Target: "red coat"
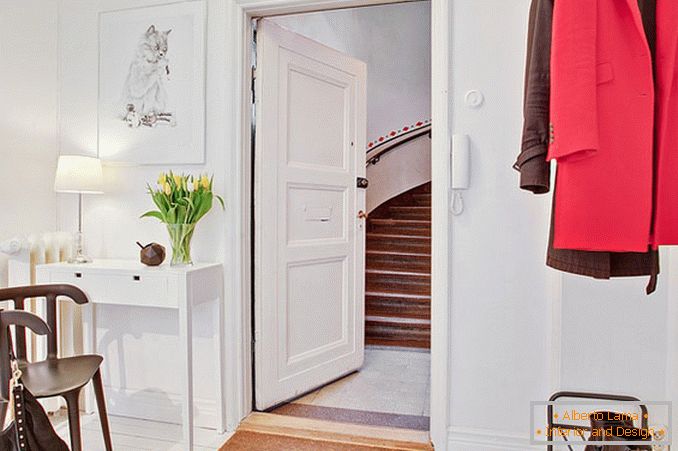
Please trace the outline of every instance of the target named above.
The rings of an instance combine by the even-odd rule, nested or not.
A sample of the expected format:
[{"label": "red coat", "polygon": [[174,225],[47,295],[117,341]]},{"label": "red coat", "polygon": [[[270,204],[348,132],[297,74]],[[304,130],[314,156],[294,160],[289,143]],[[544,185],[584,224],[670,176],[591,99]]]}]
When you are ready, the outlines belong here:
[{"label": "red coat", "polygon": [[678,0],[657,0],[656,87],[653,72],[652,56],[644,31],[637,0],[564,0],[555,2],[551,67],[551,132],[548,159],[555,159],[558,163],[554,218],[554,244],[555,248],[607,251],[646,251],[649,245],[678,244],[678,87],[674,91],[678,34]]}]

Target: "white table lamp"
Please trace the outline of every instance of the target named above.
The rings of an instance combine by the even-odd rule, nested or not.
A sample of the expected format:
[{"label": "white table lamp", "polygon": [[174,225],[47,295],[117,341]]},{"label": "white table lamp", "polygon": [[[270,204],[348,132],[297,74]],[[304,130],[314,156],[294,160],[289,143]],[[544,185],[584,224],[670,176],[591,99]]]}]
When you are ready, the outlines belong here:
[{"label": "white table lamp", "polygon": [[63,155],[59,157],[54,187],[55,191],[59,193],[74,193],[79,195],[78,220],[78,231],[74,240],[74,254],[68,262],[75,263],[86,263],[92,261],[83,252],[83,229],[82,225],[83,221],[82,211],[83,199],[83,194],[103,194],[103,178],[101,161],[97,158],[75,155]]}]

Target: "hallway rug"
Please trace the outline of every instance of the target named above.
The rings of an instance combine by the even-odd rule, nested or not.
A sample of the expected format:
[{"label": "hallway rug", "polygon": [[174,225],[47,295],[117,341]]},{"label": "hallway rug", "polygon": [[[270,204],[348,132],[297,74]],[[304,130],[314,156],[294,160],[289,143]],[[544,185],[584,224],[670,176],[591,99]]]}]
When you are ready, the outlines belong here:
[{"label": "hallway rug", "polygon": [[345,423],[409,429],[413,430],[428,431],[430,427],[429,417],[421,416],[388,413],[360,410],[341,408],[312,405],[292,402],[278,407],[270,412],[274,414],[317,419]]}]

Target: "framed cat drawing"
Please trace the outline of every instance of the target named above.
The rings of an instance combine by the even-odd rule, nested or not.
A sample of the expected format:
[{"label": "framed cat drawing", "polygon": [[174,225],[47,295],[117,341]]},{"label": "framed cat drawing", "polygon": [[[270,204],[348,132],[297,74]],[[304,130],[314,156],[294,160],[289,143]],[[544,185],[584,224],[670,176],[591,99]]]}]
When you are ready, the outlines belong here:
[{"label": "framed cat drawing", "polygon": [[204,164],[205,143],[205,0],[182,2],[156,6],[103,12],[99,16],[99,87],[98,110],[98,150],[100,158],[107,161],[141,164]]}]

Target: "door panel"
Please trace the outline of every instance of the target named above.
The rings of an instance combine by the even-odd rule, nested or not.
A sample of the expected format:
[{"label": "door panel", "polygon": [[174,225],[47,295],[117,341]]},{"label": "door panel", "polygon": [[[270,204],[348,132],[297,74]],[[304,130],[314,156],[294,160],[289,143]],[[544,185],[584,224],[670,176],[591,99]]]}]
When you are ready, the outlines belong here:
[{"label": "door panel", "polygon": [[[287,113],[288,123],[288,162],[292,165],[296,164],[303,166],[314,165],[328,169],[333,168],[346,171],[348,154],[344,146],[348,132],[345,114],[351,99],[347,98],[350,93],[345,86],[332,79],[322,78],[314,73],[305,72],[300,67],[290,71],[288,82],[288,109]],[[307,117],[322,118],[313,123],[314,127],[308,127]],[[323,143],[310,152],[308,147],[313,147],[313,143]],[[291,63],[286,58],[282,58],[282,63]]]},{"label": "door panel", "polygon": [[342,240],[347,240],[346,222],[343,213],[347,208],[347,193],[344,187],[300,184],[288,186],[288,244],[295,244],[300,245],[306,243],[311,244],[315,240],[325,240],[329,239]]},{"label": "door panel", "polygon": [[255,174],[255,397],[257,409],[264,409],[303,394],[357,369],[362,365],[364,350],[364,222],[356,213],[365,207],[365,192],[356,188],[356,177],[364,176],[366,117],[366,67],[363,63],[262,19],[257,30],[257,78]]},{"label": "door panel", "polygon": [[[347,302],[344,287],[347,269],[347,260],[343,257],[304,261],[289,265],[287,275],[288,299],[295,301],[287,303],[288,345],[288,364],[291,365],[295,362],[302,362],[332,347],[340,346],[346,340],[347,332],[345,315],[342,308]],[[324,327],[306,327],[310,324],[322,324]],[[320,298],[326,298],[329,302],[316,302]]]}]

